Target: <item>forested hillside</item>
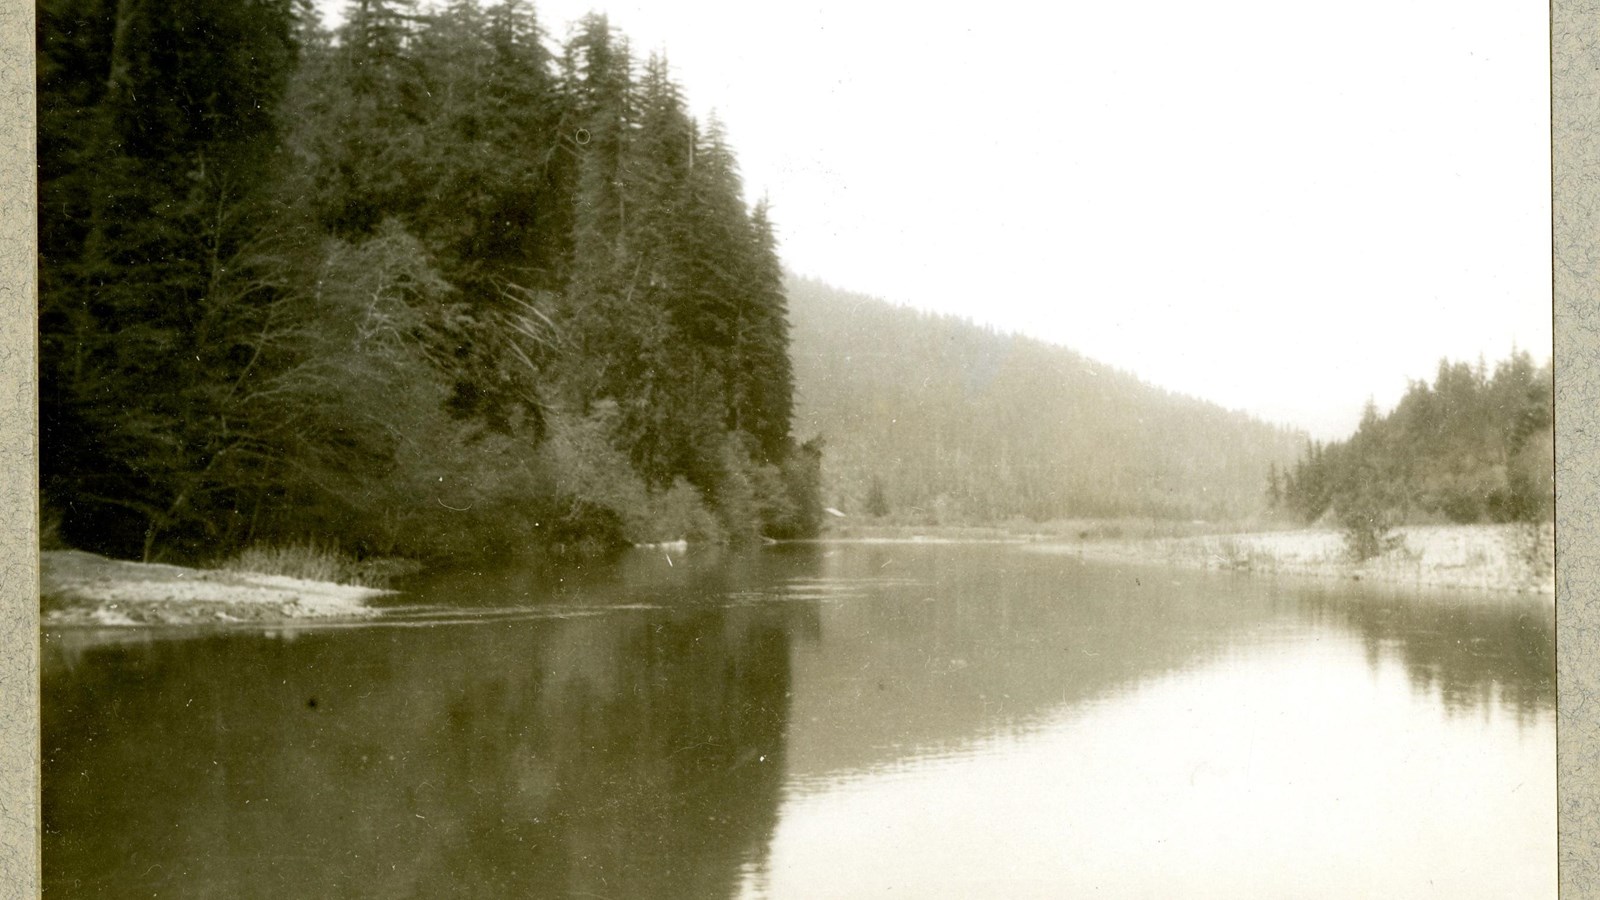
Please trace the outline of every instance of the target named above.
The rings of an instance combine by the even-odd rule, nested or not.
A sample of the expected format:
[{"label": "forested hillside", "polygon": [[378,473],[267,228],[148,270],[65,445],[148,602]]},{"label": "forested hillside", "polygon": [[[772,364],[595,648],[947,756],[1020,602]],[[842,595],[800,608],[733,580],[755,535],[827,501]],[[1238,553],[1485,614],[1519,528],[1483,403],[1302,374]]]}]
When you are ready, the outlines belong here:
[{"label": "forested hillside", "polygon": [[353,0],[337,33],[324,32],[308,0],[178,0],[160,4],[89,0],[43,0],[38,7],[40,233],[41,451],[45,515],[66,543],[115,555],[177,559],[214,556],[253,542],[313,537],[361,554],[462,555],[536,543],[807,534],[817,526],[817,452],[791,439],[792,399],[784,286],[765,209],[746,207],[733,151],[718,123],[693,120],[663,58],[637,59],[603,17],[586,17],[560,45],[549,39],[528,2]]},{"label": "forested hillside", "polygon": [[1344,441],[1310,444],[1291,470],[1270,473],[1270,492],[1281,506],[1307,522],[1331,514],[1369,543],[1357,552],[1376,550],[1372,544],[1388,526],[1411,522],[1536,522],[1550,520],[1554,507],[1552,374],[1548,366],[1536,366],[1528,352],[1518,351],[1489,372],[1486,364],[1441,361],[1433,384],[1416,380],[1392,412],[1382,417],[1370,402],[1356,433]]},{"label": "forested hillside", "polygon": [[850,515],[886,515],[912,522],[989,522],[1018,516],[1039,520],[1086,516],[1156,516],[1215,520],[1241,518],[1264,509],[1266,473],[1293,460],[1305,440],[1302,435],[1202,401],[1166,392],[1061,347],[981,328],[960,319],[921,313],[803,279],[789,280],[799,431],[823,436],[825,501]]}]

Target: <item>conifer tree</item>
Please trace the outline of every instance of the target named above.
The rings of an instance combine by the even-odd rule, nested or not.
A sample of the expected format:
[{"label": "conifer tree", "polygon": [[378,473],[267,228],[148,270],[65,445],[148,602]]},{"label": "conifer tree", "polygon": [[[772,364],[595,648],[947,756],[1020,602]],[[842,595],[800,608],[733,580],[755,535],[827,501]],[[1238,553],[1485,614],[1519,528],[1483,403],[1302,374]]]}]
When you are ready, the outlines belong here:
[{"label": "conifer tree", "polygon": [[575,284],[586,294],[615,293],[624,288],[621,239],[626,212],[623,191],[625,174],[623,167],[632,114],[632,86],[631,63],[625,42],[615,35],[604,15],[589,14],[579,24],[577,34],[567,46],[564,65],[571,108],[560,137],[577,154],[578,162],[574,201],[573,267]]},{"label": "conifer tree", "polygon": [[558,291],[566,276],[572,226],[569,193],[575,160],[571,137],[561,130],[567,107],[533,5],[525,0],[504,0],[488,9],[488,40],[493,58],[483,90],[488,109],[485,127],[493,150],[488,164],[500,174],[485,226],[462,255],[489,261],[518,283],[538,291]]},{"label": "conifer tree", "polygon": [[793,412],[793,382],[786,294],[766,199],[761,200],[752,212],[750,226],[749,270],[745,283],[747,296],[738,330],[736,365],[733,375],[735,403],[742,408],[736,409],[736,421],[754,437],[766,461],[777,462],[788,450]]},{"label": "conifer tree", "polygon": [[321,226],[342,237],[369,234],[388,216],[409,216],[422,203],[422,137],[429,91],[412,51],[420,25],[415,0],[349,0],[344,24],[338,29],[337,43],[317,67],[300,71],[304,105],[296,110],[299,133],[294,150],[313,167],[315,179],[309,186]]},{"label": "conifer tree", "polygon": [[47,4],[41,15],[41,248],[46,276],[41,279],[41,440],[46,494],[71,510],[64,531],[112,552],[149,556],[166,534],[200,540],[226,523],[213,510],[231,505],[224,470],[234,463],[224,426],[223,386],[237,366],[235,333],[248,299],[235,263],[259,216],[258,194],[273,142],[276,105],[294,57],[291,1],[237,4],[211,0],[187,0],[163,6],[112,2]]}]

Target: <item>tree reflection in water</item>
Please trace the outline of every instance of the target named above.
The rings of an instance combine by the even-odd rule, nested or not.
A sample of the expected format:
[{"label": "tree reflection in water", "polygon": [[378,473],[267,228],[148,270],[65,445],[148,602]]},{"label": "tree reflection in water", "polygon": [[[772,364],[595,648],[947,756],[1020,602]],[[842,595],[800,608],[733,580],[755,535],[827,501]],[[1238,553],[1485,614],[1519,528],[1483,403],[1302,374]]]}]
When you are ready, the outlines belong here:
[{"label": "tree reflection in water", "polygon": [[1416,692],[1437,696],[1449,714],[1483,714],[1498,706],[1508,709],[1523,726],[1555,710],[1554,609],[1548,598],[1464,593],[1407,593],[1383,589],[1358,591],[1342,585],[1338,590],[1321,586],[1300,591],[1296,598],[1304,615],[1319,622],[1333,622],[1358,634],[1374,671],[1390,655],[1400,660]]},{"label": "tree reflection in water", "polygon": [[790,700],[790,646],[796,635],[816,634],[815,606],[791,603],[626,611],[601,617],[315,633],[287,641],[240,635],[100,648],[82,653],[69,678],[60,667],[44,684],[46,888],[54,894],[115,896],[173,891],[192,896],[493,896],[712,897],[733,892],[741,865],[762,854],[776,818]]}]

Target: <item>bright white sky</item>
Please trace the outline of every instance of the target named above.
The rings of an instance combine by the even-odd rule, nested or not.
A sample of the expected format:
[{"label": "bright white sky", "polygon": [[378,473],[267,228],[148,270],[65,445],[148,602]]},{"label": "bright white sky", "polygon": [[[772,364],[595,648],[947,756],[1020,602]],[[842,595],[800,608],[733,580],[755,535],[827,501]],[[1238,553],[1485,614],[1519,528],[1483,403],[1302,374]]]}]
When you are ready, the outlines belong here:
[{"label": "bright white sky", "polygon": [[738,154],[750,199],[768,194],[786,265],[830,284],[1056,341],[1160,385],[1332,438],[1352,430],[1368,395],[1387,409],[1413,378],[1432,379],[1439,357],[1502,359],[1515,343],[1545,361],[1551,342],[1547,11],[1544,4],[1451,0],[1363,0],[1331,5],[1242,0],[1040,4],[998,0],[954,9],[858,0],[760,5],[732,0],[656,3],[616,0],[535,0],[552,38],[589,9],[606,11],[640,56],[664,47],[697,114],[716,109]]}]

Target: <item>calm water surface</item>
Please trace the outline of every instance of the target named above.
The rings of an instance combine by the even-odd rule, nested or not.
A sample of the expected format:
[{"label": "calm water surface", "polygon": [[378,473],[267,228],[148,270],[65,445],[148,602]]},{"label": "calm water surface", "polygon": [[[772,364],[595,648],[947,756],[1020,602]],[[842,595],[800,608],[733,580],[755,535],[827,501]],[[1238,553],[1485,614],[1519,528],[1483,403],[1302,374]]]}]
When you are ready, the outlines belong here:
[{"label": "calm water surface", "polygon": [[434,576],[413,586],[378,625],[179,635],[47,632],[43,684],[45,879],[47,896],[756,898],[911,897],[1552,897],[1555,893],[1553,616],[1548,599],[1403,594],[1212,573],[1095,565],[1023,546],[808,545],[742,553],[637,551],[617,563],[574,569],[532,563]]}]

